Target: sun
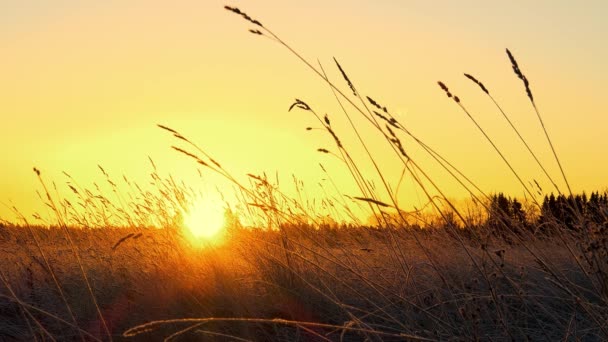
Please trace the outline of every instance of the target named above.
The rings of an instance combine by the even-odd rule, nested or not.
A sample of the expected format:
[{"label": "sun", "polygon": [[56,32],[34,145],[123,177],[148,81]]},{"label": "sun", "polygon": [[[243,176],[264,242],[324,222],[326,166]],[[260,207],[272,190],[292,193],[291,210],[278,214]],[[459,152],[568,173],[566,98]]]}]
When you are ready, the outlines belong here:
[{"label": "sun", "polygon": [[209,242],[217,239],[223,234],[221,234],[225,229],[224,209],[219,201],[203,200],[199,200],[192,205],[187,212],[184,212],[184,225],[195,239],[205,240]]}]

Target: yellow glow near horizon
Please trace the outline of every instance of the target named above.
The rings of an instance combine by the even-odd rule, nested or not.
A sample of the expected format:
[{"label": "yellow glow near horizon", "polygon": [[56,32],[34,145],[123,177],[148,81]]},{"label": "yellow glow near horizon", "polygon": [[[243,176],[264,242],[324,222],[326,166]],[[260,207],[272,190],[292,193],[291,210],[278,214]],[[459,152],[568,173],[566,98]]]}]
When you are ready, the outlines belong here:
[{"label": "yellow glow near horizon", "polygon": [[[161,170],[189,184],[199,181],[196,164],[169,148],[177,142],[155,126],[158,122],[179,131],[206,150],[239,180],[246,180],[246,173],[280,174],[282,189],[294,198],[299,195],[288,186],[292,174],[307,185],[309,197],[320,199],[327,195],[317,184],[330,176],[341,195],[360,196],[357,185],[339,160],[316,150],[321,147],[337,152],[332,139],[322,130],[305,131],[304,127],[319,127],[311,113],[288,109],[294,98],[301,98],[321,114],[328,113],[334,130],[371,183],[381,184],[375,169],[327,85],[279,44],[248,32],[252,25],[222,7],[226,4],[239,7],[281,37],[315,66],[318,57],[331,80],[342,90],[348,89],[332,59],[335,55],[363,96],[369,96],[386,106],[407,129],[446,158],[486,192],[504,192],[520,198],[524,193],[521,185],[458,106],[444,95],[435,82],[444,81],[487,131],[526,183],[537,180],[546,192],[554,189],[485,94],[461,74],[466,71],[482,81],[507,113],[561,188],[566,187],[520,80],[514,74],[504,50],[510,48],[530,82],[539,109],[574,192],[605,190],[608,163],[605,159],[608,103],[604,98],[605,81],[608,77],[608,45],[600,43],[608,32],[607,1],[591,1],[574,5],[567,0],[491,2],[475,0],[460,2],[398,1],[367,2],[310,0],[305,2],[268,0],[202,1],[186,0],[170,3],[148,0],[85,2],[61,0],[32,2],[5,0],[0,7],[0,129],[0,146],[5,147],[0,161],[0,218],[13,219],[12,203],[28,217],[36,211],[44,216],[48,209],[35,192],[40,188],[32,167],[38,167],[49,184],[56,181],[59,191],[69,192],[63,170],[83,185],[99,180],[98,163],[117,179],[123,175],[139,183],[149,175],[148,156],[152,157]],[[399,182],[403,166],[367,120],[346,107],[391,187],[401,184],[399,203],[406,209],[423,206],[426,200],[409,175]],[[450,198],[461,199],[469,196],[423,149],[404,136],[404,148]],[[207,186],[220,188],[229,195],[231,185],[203,170]],[[386,190],[378,195],[386,202]]]},{"label": "yellow glow near horizon", "polygon": [[200,200],[191,207],[188,212],[184,213],[184,226],[195,239],[199,239],[205,242],[215,242],[220,238],[225,227],[224,210],[219,203],[220,202],[209,200]]}]

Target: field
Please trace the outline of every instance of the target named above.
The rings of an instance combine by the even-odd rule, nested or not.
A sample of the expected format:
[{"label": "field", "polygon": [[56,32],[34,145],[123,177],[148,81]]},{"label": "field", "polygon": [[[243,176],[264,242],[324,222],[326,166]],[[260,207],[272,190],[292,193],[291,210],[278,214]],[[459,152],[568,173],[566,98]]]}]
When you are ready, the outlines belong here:
[{"label": "field", "polygon": [[[605,339],[606,296],[595,291],[597,284],[581,269],[564,244],[574,247],[576,240],[545,239],[527,242],[525,247],[493,239],[483,247],[463,234],[464,246],[443,229],[386,231],[368,228],[326,228],[319,230],[302,226],[283,230],[290,240],[287,257],[280,234],[271,231],[231,230],[229,242],[220,247],[196,248],[178,234],[162,230],[74,230],[70,232],[105,323],[114,340],[158,341],[179,332],[184,334],[174,340],[230,340],[227,335],[249,340],[441,340],[464,339],[501,340],[558,340],[562,339],[601,340]],[[36,339],[79,340],[108,340],[107,335],[69,244],[60,230],[32,229],[41,245],[36,246],[27,229],[2,227],[3,283],[0,334],[6,340]],[[113,249],[119,240],[130,233],[141,234],[137,239],[129,238]],[[137,325],[159,320],[156,324],[141,329]],[[57,279],[63,291],[64,303],[53,278]]]},{"label": "field", "polygon": [[[350,196],[336,187],[328,197],[314,203],[302,195],[307,190],[294,178],[297,196],[290,196],[266,174],[234,175],[193,140],[171,127],[159,124],[159,131],[174,138],[173,150],[181,158],[189,158],[194,166],[219,176],[236,188],[238,203],[227,204],[221,229],[209,238],[198,237],[187,219],[188,209],[197,199],[197,190],[168,176],[161,175],[151,158],[151,180],[114,179],[99,165],[106,191],[96,185],[82,188],[69,173],[63,194],[37,167],[33,170],[40,183],[40,198],[54,218],[50,222],[39,215],[25,215],[13,207],[18,222],[0,221],[0,341],[417,341],[481,340],[486,341],[608,341],[608,193],[574,194],[535,101],[532,86],[512,53],[506,50],[508,60],[539,122],[539,133],[547,142],[545,153],[561,172],[551,175],[485,85],[472,75],[464,74],[486,99],[491,100],[514,133],[514,144],[521,144],[521,154],[531,155],[552,189],[544,192],[536,181],[526,181],[489,136],[463,101],[442,81],[436,90],[469,118],[505,164],[505,173],[518,179],[526,195],[524,200],[486,192],[398,120],[387,107],[359,91],[337,59],[334,65],[342,77],[340,85],[330,80],[322,66],[316,67],[270,30],[236,7],[224,8],[245,20],[254,36],[265,36],[285,48],[328,85],[350,123],[353,116],[361,118],[386,142],[386,151],[402,164],[402,177],[411,180],[425,199],[426,207],[404,210],[399,205],[398,190],[391,187],[381,157],[367,148],[370,142],[359,125],[351,124],[355,142],[343,138],[344,128],[332,125],[332,117],[315,111],[313,105],[296,98],[288,111],[300,111],[315,118],[318,126],[306,129],[322,131],[333,145],[317,149],[320,154],[338,158],[345,166],[345,174],[331,176],[351,179],[360,192]],[[440,169],[470,197],[464,206],[447,197],[427,170]],[[435,164],[421,164],[409,150],[414,146],[427,155]],[[357,218],[357,210],[367,213],[369,220]],[[361,159],[374,166],[371,172],[363,167]],[[139,186],[148,182],[152,190]]]}]

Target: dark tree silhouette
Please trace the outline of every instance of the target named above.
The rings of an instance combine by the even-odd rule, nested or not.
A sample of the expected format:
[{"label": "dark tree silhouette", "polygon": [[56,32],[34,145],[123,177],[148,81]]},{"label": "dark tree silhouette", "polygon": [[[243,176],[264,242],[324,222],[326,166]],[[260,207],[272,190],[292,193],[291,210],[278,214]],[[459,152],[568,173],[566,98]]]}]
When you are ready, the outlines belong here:
[{"label": "dark tree silhouette", "polygon": [[492,195],[489,208],[487,224],[497,235],[501,236],[509,230],[518,232],[529,227],[526,219],[526,215],[521,202],[514,198],[506,197],[502,192],[494,195]]}]

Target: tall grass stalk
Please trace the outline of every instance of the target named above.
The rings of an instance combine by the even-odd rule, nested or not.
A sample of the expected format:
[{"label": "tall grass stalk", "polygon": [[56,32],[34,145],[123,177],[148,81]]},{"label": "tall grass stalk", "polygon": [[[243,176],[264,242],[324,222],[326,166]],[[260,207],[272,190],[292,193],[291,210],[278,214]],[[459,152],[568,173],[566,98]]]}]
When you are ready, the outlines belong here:
[{"label": "tall grass stalk", "polygon": [[548,142],[554,157],[559,167],[562,176],[567,186],[570,195],[572,196],[572,191],[570,185],[566,176],[559,158],[554,147],[539,111],[531,91],[529,82],[527,78],[523,73],[520,68],[515,58],[509,49],[506,49],[506,52],[511,63],[514,73],[521,79],[524,84],[526,92],[531,103],[538,118],[546,138]]},{"label": "tall grass stalk", "polygon": [[488,96],[516,134],[522,143],[533,158],[544,174],[559,194],[562,193],[556,183],[540,161],[537,156],[533,151],[511,120],[507,114],[495,99],[494,97],[484,85],[472,75],[465,73],[464,76],[472,81],[478,85],[484,93]]}]

